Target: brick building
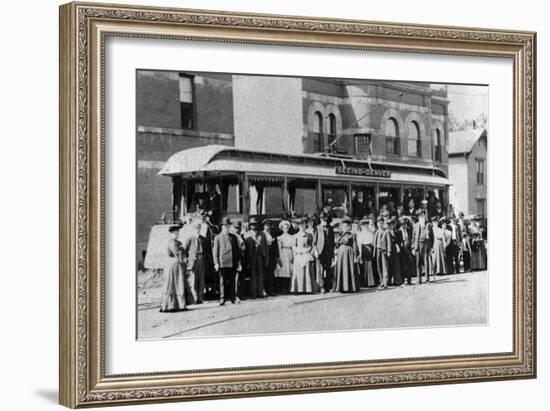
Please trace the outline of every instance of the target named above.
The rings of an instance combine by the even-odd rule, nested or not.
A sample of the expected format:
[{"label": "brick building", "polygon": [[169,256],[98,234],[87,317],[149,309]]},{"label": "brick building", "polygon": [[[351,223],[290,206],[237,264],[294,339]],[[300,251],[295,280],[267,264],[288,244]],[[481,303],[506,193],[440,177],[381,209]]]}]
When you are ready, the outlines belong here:
[{"label": "brick building", "polygon": [[[146,248],[150,227],[172,208],[172,180],[158,173],[170,156],[182,150],[205,145],[231,146],[237,149],[303,156],[322,155],[339,158],[343,161],[360,160],[427,173],[440,173],[446,177],[448,172],[448,106],[447,93],[444,87],[436,88],[427,83],[414,83],[336,79],[281,77],[139,70],[137,76],[137,238],[138,261]],[[410,187],[402,183],[384,184],[373,183],[365,192],[367,198],[372,198],[377,206],[389,199],[399,203],[408,196],[425,197],[428,187]],[[315,197],[306,194],[295,197],[294,206],[299,213],[312,209]],[[279,191],[273,190],[265,193],[264,201],[280,204]],[[326,188],[325,194],[341,202],[346,193],[335,189]],[[446,203],[446,190],[436,189],[436,195]]]}]

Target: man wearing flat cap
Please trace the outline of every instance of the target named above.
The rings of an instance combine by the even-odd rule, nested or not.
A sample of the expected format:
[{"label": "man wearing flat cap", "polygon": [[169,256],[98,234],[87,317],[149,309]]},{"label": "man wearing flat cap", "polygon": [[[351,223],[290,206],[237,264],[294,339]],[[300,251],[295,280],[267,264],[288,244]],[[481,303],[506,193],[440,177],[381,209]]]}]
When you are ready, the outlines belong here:
[{"label": "man wearing flat cap", "polygon": [[239,270],[241,263],[240,251],[237,237],[230,232],[231,221],[229,217],[223,217],[221,221],[221,232],[214,238],[213,249],[214,270],[219,273],[220,289],[220,305],[224,305],[228,298],[233,304],[236,302],[235,289],[235,279],[237,270]]},{"label": "man wearing flat cap", "polygon": [[411,250],[415,260],[417,279],[417,285],[422,284],[421,275],[426,275],[427,282],[429,282],[430,268],[431,270],[430,255],[433,244],[433,232],[431,224],[426,221],[426,212],[420,208],[417,212],[418,222],[415,223],[413,227]]}]

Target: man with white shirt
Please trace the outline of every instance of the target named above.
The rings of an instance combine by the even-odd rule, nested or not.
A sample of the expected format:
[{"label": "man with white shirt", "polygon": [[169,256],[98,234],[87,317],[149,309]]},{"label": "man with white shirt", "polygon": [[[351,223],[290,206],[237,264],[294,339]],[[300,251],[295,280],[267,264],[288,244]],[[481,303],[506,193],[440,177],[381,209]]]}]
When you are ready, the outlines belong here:
[{"label": "man with white shirt", "polygon": [[458,223],[457,218],[451,218],[447,229],[450,233],[451,240],[446,250],[447,262],[447,266],[450,274],[459,273],[460,271],[460,254],[462,239],[462,230]]}]

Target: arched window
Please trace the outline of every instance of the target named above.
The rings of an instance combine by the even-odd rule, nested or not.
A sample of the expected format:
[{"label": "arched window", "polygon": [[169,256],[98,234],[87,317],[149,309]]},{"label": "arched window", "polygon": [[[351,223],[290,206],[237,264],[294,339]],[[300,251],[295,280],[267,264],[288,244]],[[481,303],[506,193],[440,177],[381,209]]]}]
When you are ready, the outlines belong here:
[{"label": "arched window", "polygon": [[413,157],[421,157],[421,139],[419,126],[417,122],[413,120],[408,125],[408,156]]},{"label": "arched window", "polygon": [[441,132],[437,127],[436,129],[435,127],[433,136],[434,152],[434,160],[437,161],[441,162],[441,151],[442,153],[441,146]]},{"label": "arched window", "polygon": [[336,119],[335,115],[331,113],[328,117],[328,145],[330,146],[336,139]]},{"label": "arched window", "polygon": [[385,131],[386,139],[386,154],[399,155],[400,153],[400,148],[399,129],[398,124],[395,118],[391,117],[386,121]]},{"label": "arched window", "polygon": [[314,150],[319,152],[324,151],[323,132],[323,115],[318,111],[314,113],[313,125],[314,139]]}]

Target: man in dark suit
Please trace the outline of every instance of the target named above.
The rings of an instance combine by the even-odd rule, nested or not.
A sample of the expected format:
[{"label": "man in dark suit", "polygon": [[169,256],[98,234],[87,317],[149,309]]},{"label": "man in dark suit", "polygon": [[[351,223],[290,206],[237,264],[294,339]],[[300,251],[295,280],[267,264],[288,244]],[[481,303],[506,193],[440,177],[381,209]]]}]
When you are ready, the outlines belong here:
[{"label": "man in dark suit", "polygon": [[214,238],[213,251],[214,269],[219,273],[220,289],[220,305],[225,305],[227,293],[232,303],[235,303],[235,278],[237,270],[239,270],[241,261],[240,255],[240,251],[237,237],[230,232],[231,221],[228,217],[224,217],[221,222],[221,232]]},{"label": "man in dark suit", "polygon": [[441,201],[437,200],[435,203],[434,209],[433,209],[431,217],[437,216],[436,217],[439,219],[446,216],[445,210],[443,208]]},{"label": "man in dark suit", "polygon": [[236,273],[235,284],[235,288],[236,302],[240,303],[241,299],[243,296],[243,288],[245,281],[245,274],[244,269],[246,265],[246,261],[245,254],[246,250],[242,230],[242,224],[241,220],[236,219],[232,221],[231,232],[237,238],[240,251],[240,256],[241,260],[240,269],[238,268]]},{"label": "man in dark suit", "polygon": [[356,198],[353,199],[352,204],[352,219],[361,219],[367,216],[370,211],[366,200],[363,191],[357,191]]},{"label": "man in dark suit", "polygon": [[412,218],[415,215],[416,211],[416,207],[415,200],[412,198],[410,198],[408,202],[407,206],[404,211],[404,215]]},{"label": "man in dark suit", "polygon": [[429,282],[430,268],[431,268],[430,259],[430,255],[433,244],[433,233],[432,226],[426,220],[426,215],[423,209],[417,211],[418,222],[414,224],[413,229],[411,250],[413,255],[415,258],[416,271],[417,275],[417,285],[422,284],[421,276],[425,273],[427,282]]},{"label": "man in dark suit", "polygon": [[206,274],[208,258],[207,255],[209,248],[206,243],[205,237],[201,235],[202,228],[202,224],[199,220],[195,220],[192,224],[195,232],[187,237],[183,245],[187,255],[186,280],[192,298],[194,303],[199,304],[203,302],[206,283]]},{"label": "man in dark suit", "polygon": [[218,193],[214,184],[207,184],[208,199],[205,211],[210,219],[211,224],[218,226],[219,222],[221,211],[220,195]]},{"label": "man in dark suit", "polygon": [[261,229],[260,223],[256,217],[251,217],[249,220],[249,230],[245,235],[246,259],[250,276],[250,293],[252,298],[263,298],[267,296],[264,287],[264,274],[267,268],[269,261],[269,255],[267,241],[265,234]]},{"label": "man in dark suit", "polygon": [[462,230],[458,223],[457,218],[451,218],[450,223],[447,229],[450,233],[451,240],[446,250],[447,262],[447,266],[449,270],[452,274],[460,272],[460,255],[462,240]]},{"label": "man in dark suit", "polygon": [[400,249],[400,265],[402,272],[403,285],[410,285],[411,281],[412,273],[414,269],[414,260],[411,252],[412,238],[412,231],[410,223],[411,219],[406,216],[401,216],[399,219],[400,225],[397,231],[397,242]]},{"label": "man in dark suit", "polygon": [[318,265],[317,269],[321,271],[319,278],[320,282],[321,294],[330,291],[332,287],[332,262],[334,255],[334,249],[335,245],[334,240],[334,232],[333,228],[330,224],[330,216],[325,212],[321,212],[320,217],[320,223],[315,231],[313,242],[314,248],[318,257]]},{"label": "man in dark suit", "polygon": [[268,263],[264,272],[264,285],[266,293],[270,296],[275,296],[274,284],[275,280],[274,276],[275,270],[279,260],[279,249],[278,244],[274,230],[272,222],[266,218],[263,223],[264,230],[263,232],[266,238],[267,245],[268,251]]},{"label": "man in dark suit", "polygon": [[388,272],[384,273],[384,267],[383,262],[386,251],[386,245],[384,239],[385,230],[384,225],[384,218],[380,216],[376,219],[377,225],[377,229],[374,236],[374,246],[373,250],[374,254],[376,270],[378,275],[379,281],[379,288],[387,288],[387,273]]}]

